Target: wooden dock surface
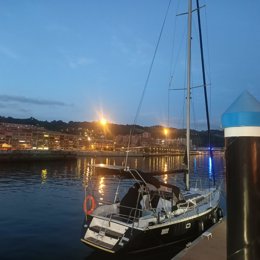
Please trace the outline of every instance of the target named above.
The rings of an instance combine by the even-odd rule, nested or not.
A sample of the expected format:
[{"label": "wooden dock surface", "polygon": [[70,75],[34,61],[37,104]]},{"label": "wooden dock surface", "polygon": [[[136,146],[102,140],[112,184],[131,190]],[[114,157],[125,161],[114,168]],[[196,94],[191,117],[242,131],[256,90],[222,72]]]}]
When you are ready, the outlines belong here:
[{"label": "wooden dock surface", "polygon": [[201,236],[191,243],[191,245],[182,251],[171,260],[222,260],[227,259],[226,246],[226,221],[225,219],[211,228]]}]

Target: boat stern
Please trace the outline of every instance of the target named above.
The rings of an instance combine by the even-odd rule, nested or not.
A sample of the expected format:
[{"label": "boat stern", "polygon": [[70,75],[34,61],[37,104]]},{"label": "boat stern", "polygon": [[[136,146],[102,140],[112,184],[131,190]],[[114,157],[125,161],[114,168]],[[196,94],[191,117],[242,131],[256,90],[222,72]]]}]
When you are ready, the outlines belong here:
[{"label": "boat stern", "polygon": [[81,240],[83,243],[95,249],[98,249],[110,253],[115,253],[119,251],[122,251],[124,247],[125,247],[129,240],[127,236],[129,227],[114,222],[107,218],[101,218],[94,216],[87,216],[83,226],[83,232]]}]

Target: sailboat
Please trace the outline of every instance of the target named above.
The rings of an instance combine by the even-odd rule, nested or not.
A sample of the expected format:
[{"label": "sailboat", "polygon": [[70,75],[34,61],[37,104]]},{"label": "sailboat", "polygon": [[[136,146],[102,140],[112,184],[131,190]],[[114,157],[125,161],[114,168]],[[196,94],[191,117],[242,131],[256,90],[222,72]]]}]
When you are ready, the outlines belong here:
[{"label": "sailboat", "polygon": [[189,0],[188,17],[188,52],[187,109],[187,130],[186,134],[187,148],[187,168],[178,170],[170,171],[175,174],[181,171],[185,174],[186,184],[186,188],[182,190],[175,185],[163,182],[152,172],[146,172],[125,166],[94,165],[95,171],[108,174],[117,175],[122,179],[129,179],[133,180],[133,184],[124,195],[120,199],[119,192],[119,187],[123,182],[119,181],[113,202],[108,204],[96,205],[95,199],[91,194],[87,194],[84,201],[84,210],[86,214],[83,225],[81,241],[88,246],[95,249],[107,252],[112,254],[125,252],[130,253],[138,253],[171,245],[176,246],[185,244],[193,240],[200,235],[208,228],[223,218],[223,213],[219,206],[220,196],[220,189],[216,187],[198,188],[193,188],[189,186],[190,162],[190,81],[191,68],[190,64],[191,56],[191,32],[192,0]]}]

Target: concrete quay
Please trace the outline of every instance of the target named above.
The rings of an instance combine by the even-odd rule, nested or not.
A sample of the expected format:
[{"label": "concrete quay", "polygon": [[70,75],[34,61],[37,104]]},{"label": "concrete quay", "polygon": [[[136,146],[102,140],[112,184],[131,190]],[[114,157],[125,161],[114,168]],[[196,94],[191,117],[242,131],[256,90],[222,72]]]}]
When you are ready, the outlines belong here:
[{"label": "concrete quay", "polygon": [[227,259],[226,236],[226,219],[225,219],[211,227],[210,229],[203,233],[200,237],[195,240],[188,246],[178,254],[171,260],[222,260]]},{"label": "concrete quay", "polygon": [[0,151],[0,162],[4,162],[31,161],[35,161],[54,160],[75,160],[77,159],[77,155],[75,152],[71,151],[62,151],[42,150],[13,150],[9,151]]},{"label": "concrete quay", "polygon": [[[4,162],[19,161],[24,161],[47,160],[76,160],[77,158],[92,157],[125,157],[126,153],[122,151],[89,151],[67,150],[11,150],[7,151],[1,150],[0,153],[0,162],[6,161]],[[128,157],[142,157],[163,156],[170,155],[165,153],[154,153],[154,154],[138,152],[129,152]],[[177,151],[170,156],[183,155],[181,152]]]}]

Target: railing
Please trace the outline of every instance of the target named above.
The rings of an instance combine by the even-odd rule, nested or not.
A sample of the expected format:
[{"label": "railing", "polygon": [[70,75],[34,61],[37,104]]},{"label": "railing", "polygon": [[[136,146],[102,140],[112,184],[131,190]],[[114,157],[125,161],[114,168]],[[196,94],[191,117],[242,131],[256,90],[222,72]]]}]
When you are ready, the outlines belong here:
[{"label": "railing", "polygon": [[103,210],[94,211],[93,215],[99,216],[108,219],[109,222],[113,220],[123,222],[126,224],[130,224],[133,228],[135,225],[139,225],[139,220],[147,218],[156,219],[156,223],[161,223],[165,221],[170,221],[176,219],[176,218],[181,219],[189,217],[198,214],[202,212],[200,209],[206,205],[209,205],[209,208],[212,207],[212,203],[214,200],[217,204],[217,198],[215,197],[219,191],[215,190],[217,191],[210,192],[199,197],[192,198],[180,203],[177,203],[175,211],[168,208],[163,208],[159,209],[155,208],[143,209],[124,206],[117,204],[110,204],[111,208],[109,210],[109,205],[102,205],[106,208]]}]

